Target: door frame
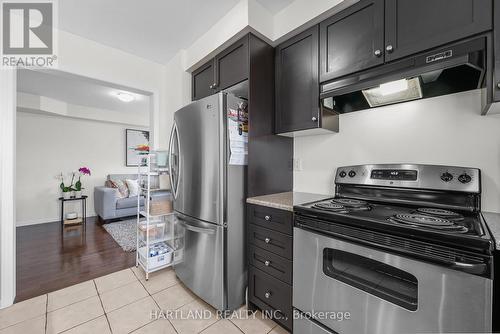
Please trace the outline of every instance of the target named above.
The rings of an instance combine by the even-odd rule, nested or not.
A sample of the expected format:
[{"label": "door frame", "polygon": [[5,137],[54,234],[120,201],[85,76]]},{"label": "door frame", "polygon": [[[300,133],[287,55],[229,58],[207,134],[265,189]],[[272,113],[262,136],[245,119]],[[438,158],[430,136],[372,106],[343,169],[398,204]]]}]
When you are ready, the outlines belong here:
[{"label": "door frame", "polygon": [[[17,108],[17,69],[0,69],[0,197],[0,309],[10,306],[14,303],[16,295],[16,188],[16,130]],[[150,146],[157,150],[159,144],[160,112],[160,94],[159,90],[146,91],[128,86],[84,76],[65,70],[53,70],[59,72],[74,75],[96,82],[102,82],[133,92],[138,92],[149,97],[149,118]]]},{"label": "door frame", "polygon": [[16,294],[16,212],[15,210],[16,148],[16,85],[17,69],[1,69],[0,74],[0,181],[0,308],[8,307],[13,304]]}]

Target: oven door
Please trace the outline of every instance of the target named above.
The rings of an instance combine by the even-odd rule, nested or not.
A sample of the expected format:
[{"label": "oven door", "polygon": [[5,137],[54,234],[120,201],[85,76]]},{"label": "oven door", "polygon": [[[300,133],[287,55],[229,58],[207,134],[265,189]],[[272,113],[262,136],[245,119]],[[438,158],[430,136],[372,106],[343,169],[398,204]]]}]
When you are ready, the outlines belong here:
[{"label": "oven door", "polygon": [[378,334],[462,332],[474,333],[491,331],[492,311],[492,280],[473,275],[367,247],[294,227],[294,237],[293,306],[299,310],[312,315],[319,322],[336,332],[344,334]]}]

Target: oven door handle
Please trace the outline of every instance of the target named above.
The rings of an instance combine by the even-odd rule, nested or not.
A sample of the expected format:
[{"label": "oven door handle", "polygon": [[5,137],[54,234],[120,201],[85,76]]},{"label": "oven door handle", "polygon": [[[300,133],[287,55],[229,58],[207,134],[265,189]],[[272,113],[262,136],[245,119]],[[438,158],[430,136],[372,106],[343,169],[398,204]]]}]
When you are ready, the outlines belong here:
[{"label": "oven door handle", "polygon": [[450,268],[462,271],[468,273],[473,274],[480,275],[485,273],[487,269],[487,265],[483,263],[478,263],[474,264],[461,262],[453,262],[450,264]]}]

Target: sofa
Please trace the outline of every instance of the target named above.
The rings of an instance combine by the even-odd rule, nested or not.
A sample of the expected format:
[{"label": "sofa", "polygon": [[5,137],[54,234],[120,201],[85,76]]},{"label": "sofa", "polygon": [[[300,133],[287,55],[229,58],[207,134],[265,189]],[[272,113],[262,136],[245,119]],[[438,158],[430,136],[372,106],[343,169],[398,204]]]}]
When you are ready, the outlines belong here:
[{"label": "sofa", "polygon": [[[104,221],[114,219],[136,215],[137,213],[137,197],[119,198],[116,195],[116,189],[103,186],[94,187],[94,206],[96,214]],[[109,180],[114,180],[137,179],[137,174],[111,174],[106,178]],[[141,195],[140,202],[141,210],[144,209],[145,198]]]}]

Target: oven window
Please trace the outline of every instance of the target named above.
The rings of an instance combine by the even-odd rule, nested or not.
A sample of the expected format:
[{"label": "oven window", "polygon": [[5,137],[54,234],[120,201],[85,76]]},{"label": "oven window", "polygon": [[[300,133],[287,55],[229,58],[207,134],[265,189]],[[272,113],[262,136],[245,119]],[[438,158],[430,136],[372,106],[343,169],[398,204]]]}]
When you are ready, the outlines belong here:
[{"label": "oven window", "polygon": [[399,269],[378,261],[340,250],[325,248],[323,251],[323,271],[326,275],[378,297],[400,306],[411,311],[416,311],[418,306],[418,282],[415,276]]}]

